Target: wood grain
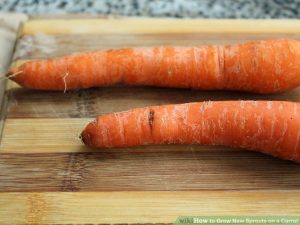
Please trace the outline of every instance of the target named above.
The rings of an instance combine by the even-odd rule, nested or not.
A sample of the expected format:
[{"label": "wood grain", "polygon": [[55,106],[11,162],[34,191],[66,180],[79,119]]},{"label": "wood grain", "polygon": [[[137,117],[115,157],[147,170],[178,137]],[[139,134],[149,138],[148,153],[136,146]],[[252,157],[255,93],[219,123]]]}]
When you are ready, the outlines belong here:
[{"label": "wood grain", "polygon": [[173,223],[179,215],[188,215],[192,216],[209,215],[299,215],[300,211],[299,207],[300,195],[300,191],[260,191],[262,192],[244,191],[231,192],[225,191],[209,191],[195,192],[105,192],[73,193],[38,193],[34,192],[30,193],[0,193],[0,205],[5,206],[0,212],[0,224],[87,224],[118,224],[126,222],[126,224],[149,223]]},{"label": "wood grain", "polygon": [[255,34],[260,33],[271,34],[275,33],[284,34],[300,34],[300,24],[299,20],[276,20],[272,19],[266,20],[240,20],[224,19],[220,20],[216,19],[195,19],[149,18],[140,18],[102,19],[78,19],[68,20],[64,19],[48,20],[47,19],[31,20],[26,23],[23,28],[23,35],[38,33],[57,34],[121,34],[131,33],[129,34],[144,33],[148,34],[157,33],[155,34],[167,33],[171,34],[176,33],[184,34],[185,33],[205,33],[218,34],[231,33],[229,34],[238,33]]},{"label": "wood grain", "polygon": [[92,120],[87,118],[77,119],[50,119],[43,118],[39,119],[7,119],[5,123],[1,145],[0,153],[11,152],[34,153],[39,152],[77,152],[84,151],[79,135],[88,122]]},{"label": "wood grain", "polygon": [[279,94],[265,95],[238,92],[222,91],[199,91],[183,89],[174,89],[143,87],[120,87],[98,88],[62,93],[64,92],[56,92],[27,90],[14,85],[7,93],[9,99],[7,109],[8,113],[6,117],[11,118],[75,118],[94,117],[109,113],[127,110],[133,108],[144,107],[153,105],[176,104],[189,102],[212,101],[235,100],[263,100],[292,101],[299,102],[300,98],[300,88],[287,92]]},{"label": "wood grain", "polygon": [[287,36],[286,34],[216,34],[139,34],[124,34],[120,35],[116,34],[91,34],[87,35],[83,34],[68,35],[66,34],[52,35],[41,33],[37,33],[32,35],[23,35],[18,41],[14,56],[14,60],[25,59],[36,59],[61,56],[81,52],[101,50],[106,49],[121,48],[145,46],[161,46],[180,45],[184,46],[201,45],[219,45],[238,44],[252,40],[257,40],[281,38],[285,38],[300,39],[300,34],[292,34]]},{"label": "wood grain", "polygon": [[204,190],[260,190],[264,189],[273,190],[296,190],[300,188],[299,166],[295,163],[284,161],[252,152],[230,150],[229,148],[218,148],[206,147],[199,149],[195,146],[186,146],[179,148],[171,147],[167,149],[161,146],[154,148],[136,148],[129,151],[115,149],[111,151],[105,150],[87,153],[51,154],[47,153],[33,154],[29,153],[23,154],[1,153],[0,162],[0,192],[22,191],[26,192],[31,191],[43,192],[48,191],[130,191],[159,190],[163,191]]}]

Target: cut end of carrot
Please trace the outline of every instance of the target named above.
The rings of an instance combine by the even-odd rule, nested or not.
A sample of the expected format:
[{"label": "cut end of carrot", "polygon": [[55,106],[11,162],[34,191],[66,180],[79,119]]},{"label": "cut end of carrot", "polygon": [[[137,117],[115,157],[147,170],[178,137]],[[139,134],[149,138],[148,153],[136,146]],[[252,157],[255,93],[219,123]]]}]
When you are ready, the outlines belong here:
[{"label": "cut end of carrot", "polygon": [[86,131],[86,130],[82,132],[79,137],[84,144],[88,146],[92,146],[91,136],[88,131]]}]

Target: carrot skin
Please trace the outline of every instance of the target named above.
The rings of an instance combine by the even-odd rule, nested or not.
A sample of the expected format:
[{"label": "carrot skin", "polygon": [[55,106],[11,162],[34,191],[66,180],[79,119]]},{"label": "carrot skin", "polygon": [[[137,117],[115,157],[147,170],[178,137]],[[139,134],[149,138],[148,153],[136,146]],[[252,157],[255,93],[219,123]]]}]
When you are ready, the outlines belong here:
[{"label": "carrot skin", "polygon": [[238,45],[225,46],[166,47],[146,48],[135,48],[108,50],[79,54],[44,60],[40,60],[28,62],[18,67],[13,68],[9,71],[8,76],[22,72],[10,78],[25,88],[45,90],[69,90],[85,88],[110,86],[121,83],[125,85],[136,86],[151,86],[198,89],[203,90],[235,90],[262,93],[274,93],[289,90],[300,85],[300,42],[295,40],[283,39],[256,41]]},{"label": "carrot skin", "polygon": [[298,103],[275,101],[217,101],[215,102],[205,102],[174,105],[158,106],[134,109],[129,111],[110,114],[98,117],[95,121],[89,123],[82,133],[81,137],[84,143],[89,146],[99,148],[126,147],[159,144],[191,144],[214,145],[223,145],[238,148],[242,148],[257,151],[283,159],[290,160],[300,163],[300,106]]}]

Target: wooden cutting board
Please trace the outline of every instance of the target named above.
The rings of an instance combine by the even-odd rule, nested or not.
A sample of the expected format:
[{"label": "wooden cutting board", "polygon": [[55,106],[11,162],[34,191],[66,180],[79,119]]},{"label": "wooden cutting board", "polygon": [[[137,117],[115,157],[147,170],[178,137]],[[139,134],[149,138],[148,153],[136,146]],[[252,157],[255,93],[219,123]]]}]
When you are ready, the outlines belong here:
[{"label": "wooden cutting board", "polygon": [[[106,150],[93,150],[86,147],[81,143],[78,137],[85,125],[95,116],[136,107],[210,100],[260,99],[267,100],[282,100],[300,102],[300,88],[283,94],[261,95],[232,92],[199,91],[142,87],[133,88],[125,87],[97,88],[82,91],[62,92],[49,92],[25,90],[11,82],[7,82],[2,111],[3,130],[0,151],[0,224],[102,224],[173,223],[178,216],[193,215],[300,215],[300,166],[294,163],[280,160],[257,153],[222,147],[176,145],[162,146],[153,146]],[[44,58],[91,50],[140,46],[226,44],[241,43],[248,40],[284,37],[300,39],[300,20],[228,20],[111,18],[39,18],[31,18],[20,26],[12,63],[19,64],[27,60]]]}]

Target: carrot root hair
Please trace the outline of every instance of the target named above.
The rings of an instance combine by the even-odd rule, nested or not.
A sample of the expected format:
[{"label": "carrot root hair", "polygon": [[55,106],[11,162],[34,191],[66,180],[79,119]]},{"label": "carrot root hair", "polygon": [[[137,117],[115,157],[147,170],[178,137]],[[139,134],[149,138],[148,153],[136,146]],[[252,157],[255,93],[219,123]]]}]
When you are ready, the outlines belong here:
[{"label": "carrot root hair", "polygon": [[66,79],[69,75],[69,72],[65,72],[67,73],[63,76],[64,88],[64,93],[66,93],[67,89],[67,84]]}]

